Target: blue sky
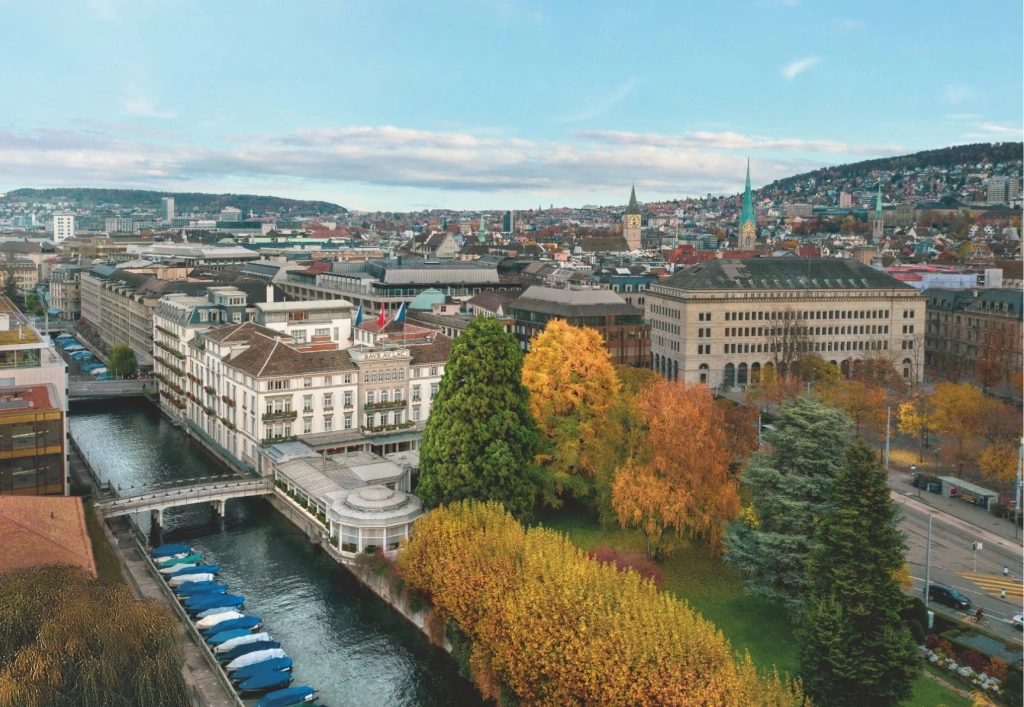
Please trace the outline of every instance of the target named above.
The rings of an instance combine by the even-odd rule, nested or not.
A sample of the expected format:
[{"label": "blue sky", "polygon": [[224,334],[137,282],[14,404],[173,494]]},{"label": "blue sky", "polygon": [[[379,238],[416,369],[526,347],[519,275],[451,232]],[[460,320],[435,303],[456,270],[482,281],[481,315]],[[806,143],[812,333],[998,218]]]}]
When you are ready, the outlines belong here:
[{"label": "blue sky", "polygon": [[0,55],[0,191],[25,186],[109,186],[181,191],[250,192],[329,200],[356,209],[503,208],[624,202],[634,181],[641,201],[740,190],[746,156],[751,156],[754,185],[819,166],[969,142],[1022,139],[1022,3],[1011,0],[855,2],[792,0],[633,2],[534,2],[527,0],[288,0],[83,0],[79,2],[0,0],[4,31]]}]

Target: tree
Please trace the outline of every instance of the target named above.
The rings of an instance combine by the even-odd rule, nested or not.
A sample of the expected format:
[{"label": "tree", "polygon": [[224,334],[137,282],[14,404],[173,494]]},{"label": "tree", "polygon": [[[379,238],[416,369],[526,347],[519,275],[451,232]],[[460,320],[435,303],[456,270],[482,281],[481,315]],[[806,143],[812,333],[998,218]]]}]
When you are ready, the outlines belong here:
[{"label": "tree", "polygon": [[562,319],[549,321],[544,331],[533,339],[523,363],[523,383],[530,392],[530,409],[539,426],[536,461],[542,472],[541,493],[546,503],[556,507],[561,504],[559,497],[565,489],[578,497],[588,495],[593,489],[598,433],[618,395],[619,383],[601,334],[592,328],[571,326]]},{"label": "tree", "polygon": [[612,492],[612,500],[622,527],[640,527],[646,537],[648,559],[664,552],[663,538],[670,531],[679,537],[705,541],[715,550],[719,547],[724,524],[734,518],[740,507],[736,480],[728,473],[732,455],[726,445],[724,416],[707,386],[662,380],[642,392],[637,402],[641,418],[647,429],[647,437],[641,451],[617,472]]},{"label": "tree", "polygon": [[956,467],[959,474],[963,474],[964,467],[976,460],[980,451],[981,436],[984,430],[983,415],[986,400],[984,394],[971,384],[940,383],[936,385],[933,400],[935,406],[934,423],[935,430],[944,436],[943,452],[947,462]]},{"label": "tree", "polygon": [[20,295],[20,289],[13,271],[9,269],[4,271],[3,284],[3,296],[14,302]]},{"label": "tree", "polygon": [[432,508],[461,499],[497,500],[516,516],[526,516],[534,506],[535,488],[531,466],[538,433],[528,406],[529,392],[522,383],[522,352],[513,336],[505,331],[496,318],[477,317],[468,326],[464,334],[455,339],[433,407],[424,430],[421,451],[421,473],[417,493],[428,507]]},{"label": "tree", "polygon": [[915,393],[910,400],[900,405],[898,412],[898,429],[899,433],[913,437],[919,441],[919,448],[918,463],[923,462],[923,449],[929,445],[929,436],[934,427],[934,419],[935,409],[931,396],[920,393]]},{"label": "tree", "polygon": [[53,566],[38,568],[11,570],[0,576],[0,686],[0,707],[49,707],[53,705],[74,705],[78,707],[131,707],[135,705],[159,705],[163,707],[187,707],[191,702],[181,671],[184,662],[178,628],[172,614],[157,603],[136,601],[127,584],[101,584],[77,567]]},{"label": "tree", "polygon": [[808,553],[814,544],[813,535],[815,522],[827,512],[827,499],[833,477],[842,465],[849,425],[846,415],[841,411],[829,408],[812,399],[797,397],[784,404],[777,413],[775,423],[778,431],[765,435],[771,450],[754,454],[739,478],[751,498],[750,504],[736,521],[728,526],[725,534],[726,560],[742,574],[746,592],[781,602],[794,613],[799,613],[806,580],[805,564]]},{"label": "tree", "polygon": [[773,403],[778,404],[802,394],[806,389],[804,382],[794,374],[779,375],[773,365],[765,365],[762,369],[760,386],[748,392],[746,397],[758,405],[764,402],[769,412]]},{"label": "tree", "polygon": [[137,364],[135,353],[131,347],[125,344],[116,344],[109,349],[107,366],[110,373],[115,376],[130,376],[135,373]]},{"label": "tree", "polygon": [[872,450],[861,440],[847,450],[845,463],[834,479],[829,497],[831,512],[822,516],[814,533],[815,545],[808,556],[804,622],[801,632],[801,673],[805,689],[816,705],[827,707],[858,707],[862,705],[895,707],[909,698],[921,664],[916,645],[900,613],[909,602],[898,582],[904,567],[905,544],[897,527],[897,508],[890,495],[885,472],[876,463]]},{"label": "tree", "polygon": [[997,386],[1012,375],[1014,368],[1013,363],[1019,348],[1019,343],[1014,341],[1009,328],[992,326],[981,333],[981,340],[974,366],[975,373],[984,391]]},{"label": "tree", "polygon": [[758,425],[759,413],[758,408],[749,402],[738,404],[727,398],[720,398],[715,401],[715,406],[719,408],[722,414],[726,439],[725,444],[731,455],[734,463],[745,461],[758,449],[759,443]]},{"label": "tree", "polygon": [[884,432],[886,417],[886,406],[885,393],[883,389],[869,386],[858,380],[844,380],[832,385],[818,389],[818,394],[826,404],[845,411],[854,423],[856,436],[860,436],[862,426],[872,433]]},{"label": "tree", "polygon": [[771,322],[765,330],[768,350],[772,355],[774,365],[778,373],[783,376],[790,371],[794,363],[802,356],[810,351],[810,342],[809,329],[799,317],[800,313],[791,309],[787,309],[773,314],[778,314],[777,318]]},{"label": "tree", "polygon": [[806,382],[812,383],[812,385],[837,383],[843,379],[842,371],[836,366],[826,361],[819,355],[815,353],[810,353],[802,356],[794,363],[793,374]]},{"label": "tree", "polygon": [[1000,441],[990,444],[982,451],[978,460],[978,465],[984,477],[999,482],[1010,482],[1015,479],[1018,463],[1018,452],[1016,446],[1012,443],[1004,441]]}]

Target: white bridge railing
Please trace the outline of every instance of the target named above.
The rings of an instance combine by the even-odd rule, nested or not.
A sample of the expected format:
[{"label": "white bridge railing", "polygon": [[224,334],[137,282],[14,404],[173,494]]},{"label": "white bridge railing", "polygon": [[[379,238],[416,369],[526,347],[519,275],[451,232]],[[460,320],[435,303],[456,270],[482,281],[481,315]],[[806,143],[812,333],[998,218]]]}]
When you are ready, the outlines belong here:
[{"label": "white bridge railing", "polygon": [[104,516],[111,517],[139,511],[151,510],[216,500],[270,494],[273,490],[273,482],[269,479],[255,479],[249,480],[199,484],[194,486],[174,488],[118,498],[98,503],[97,507]]}]

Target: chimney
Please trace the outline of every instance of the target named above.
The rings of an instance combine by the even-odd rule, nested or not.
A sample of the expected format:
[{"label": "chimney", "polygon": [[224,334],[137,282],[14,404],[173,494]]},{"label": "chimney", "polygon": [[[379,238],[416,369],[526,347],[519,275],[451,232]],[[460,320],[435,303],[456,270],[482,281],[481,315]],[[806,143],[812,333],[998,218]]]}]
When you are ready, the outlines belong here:
[{"label": "chimney", "polygon": [[266,290],[266,300],[269,304],[274,302],[274,288],[272,284],[268,284]]}]

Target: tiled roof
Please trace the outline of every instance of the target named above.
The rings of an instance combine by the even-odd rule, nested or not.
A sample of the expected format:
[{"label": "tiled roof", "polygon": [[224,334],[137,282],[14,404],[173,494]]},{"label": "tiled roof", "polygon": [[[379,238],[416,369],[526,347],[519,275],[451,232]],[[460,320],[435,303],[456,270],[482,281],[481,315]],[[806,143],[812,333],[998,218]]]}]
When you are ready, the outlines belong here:
[{"label": "tiled roof", "polygon": [[561,317],[602,316],[618,315],[633,316],[640,316],[640,311],[609,290],[600,289],[572,290],[531,286],[517,299],[508,305],[508,309],[513,312],[517,311],[534,312]]},{"label": "tiled roof", "polygon": [[412,365],[421,365],[431,363],[443,363],[447,362],[451,351],[452,343],[452,338],[439,333],[437,333],[430,344],[410,345],[408,347],[412,357],[411,361]]},{"label": "tiled roof", "polygon": [[489,312],[503,314],[508,307],[508,304],[519,297],[521,293],[516,291],[486,290],[475,295],[467,301],[467,305],[479,307]]},{"label": "tiled roof", "polygon": [[299,351],[279,339],[257,334],[249,340],[248,347],[232,358],[226,360],[231,366],[249,375],[268,377],[293,376],[314,373],[319,374],[345,370],[353,370],[357,368],[346,350],[312,351]]},{"label": "tiled roof", "polygon": [[0,551],[0,573],[11,569],[54,564],[69,564],[79,566],[95,576],[96,571],[81,499],[76,497],[30,496],[0,496]]},{"label": "tiled roof", "polygon": [[239,324],[230,324],[218,327],[203,333],[204,339],[222,344],[229,344],[234,343],[239,344],[246,343],[257,335],[273,338],[284,337],[282,333],[259,325],[251,321],[247,321]]},{"label": "tiled roof", "polygon": [[849,290],[878,288],[900,290],[913,288],[896,280],[887,273],[877,270],[852,259],[820,258],[745,258],[741,259],[712,259],[687,268],[662,281],[660,285],[686,290]]},{"label": "tiled roof", "polygon": [[631,250],[623,237],[594,237],[584,239],[580,245],[581,249],[585,252],[627,252]]}]

